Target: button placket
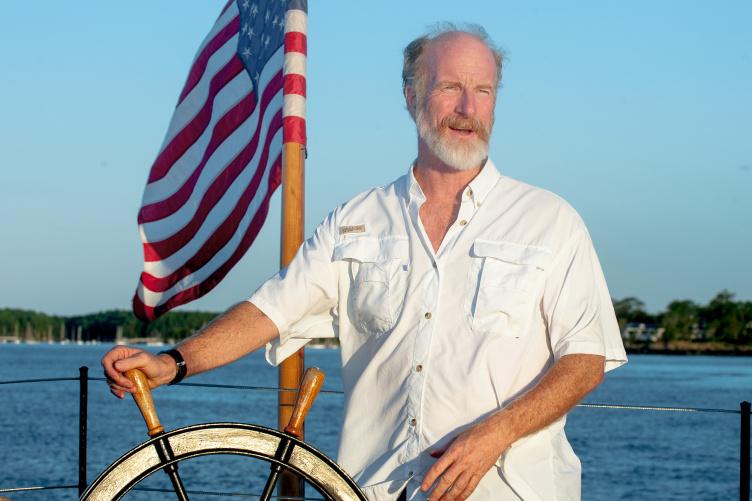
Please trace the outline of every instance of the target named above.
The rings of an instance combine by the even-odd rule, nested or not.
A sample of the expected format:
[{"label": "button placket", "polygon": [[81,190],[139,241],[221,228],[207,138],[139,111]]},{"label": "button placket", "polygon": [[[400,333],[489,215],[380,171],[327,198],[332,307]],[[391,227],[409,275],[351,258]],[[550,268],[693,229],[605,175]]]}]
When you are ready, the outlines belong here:
[{"label": "button placket", "polygon": [[[408,378],[408,399],[405,418],[407,436],[404,452],[401,456],[401,461],[406,462],[419,458],[421,440],[420,435],[422,410],[421,401],[426,372],[424,366],[431,342],[434,321],[433,316],[438,298],[440,276],[435,272],[427,285],[425,296],[426,300],[423,304],[423,310],[418,322],[417,334],[414,347],[411,368]],[[431,267],[435,266],[436,260],[429,256]]]}]

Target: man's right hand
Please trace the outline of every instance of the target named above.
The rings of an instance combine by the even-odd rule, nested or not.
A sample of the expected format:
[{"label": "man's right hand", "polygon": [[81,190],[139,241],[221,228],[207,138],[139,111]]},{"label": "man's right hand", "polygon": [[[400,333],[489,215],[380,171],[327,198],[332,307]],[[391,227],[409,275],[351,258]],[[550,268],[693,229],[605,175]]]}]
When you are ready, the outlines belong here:
[{"label": "man's right hand", "polygon": [[124,375],[127,370],[138,368],[147,376],[149,385],[152,389],[170,382],[176,376],[177,368],[174,359],[168,355],[155,355],[140,349],[123,346],[116,346],[103,357],[101,362],[111,393],[119,398],[124,398],[126,392],[132,393],[135,389],[135,385]]}]

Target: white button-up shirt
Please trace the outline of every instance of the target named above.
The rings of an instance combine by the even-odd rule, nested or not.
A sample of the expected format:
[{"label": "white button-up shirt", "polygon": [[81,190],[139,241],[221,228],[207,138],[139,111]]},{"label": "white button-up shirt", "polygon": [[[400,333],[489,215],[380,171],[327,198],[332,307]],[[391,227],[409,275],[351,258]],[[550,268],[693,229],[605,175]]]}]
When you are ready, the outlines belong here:
[{"label": "white button-up shirt", "polygon": [[[362,193],[333,211],[303,245],[289,266],[259,288],[250,300],[277,325],[281,337],[267,347],[267,358],[275,365],[313,338],[336,337],[340,338],[345,404],[338,460],[372,499],[394,499],[406,487],[409,499],[425,499],[417,487],[434,460],[428,453],[531,388],[560,357],[569,354],[596,354],[606,356],[606,371],[627,361],[607,287],[587,230],[575,211],[556,195],[501,175],[490,160],[463,193],[458,216],[435,253],[420,220],[419,209],[426,199],[411,170],[389,185]],[[580,465],[564,435],[564,418],[513,444],[483,479],[471,499],[499,499],[503,491],[526,500],[580,499]]]}]

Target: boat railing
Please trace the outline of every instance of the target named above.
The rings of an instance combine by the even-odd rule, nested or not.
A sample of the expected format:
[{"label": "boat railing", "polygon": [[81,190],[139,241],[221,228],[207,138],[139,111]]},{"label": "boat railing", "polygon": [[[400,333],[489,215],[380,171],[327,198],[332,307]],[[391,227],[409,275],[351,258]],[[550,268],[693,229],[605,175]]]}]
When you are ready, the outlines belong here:
[{"label": "boat railing", "polygon": [[[79,367],[79,377],[64,377],[0,381],[0,385],[70,381],[79,381],[78,479],[75,484],[10,487],[0,486],[0,501],[3,494],[36,491],[67,489],[77,489],[80,496],[87,487],[88,407],[88,381],[105,381],[103,377],[88,377],[88,366]],[[635,411],[694,413],[708,413],[739,414],[740,423],[739,501],[750,501],[750,426],[751,404],[747,400],[739,403],[739,410],[731,409],[629,405],[606,403],[581,403],[576,407],[599,409],[614,409]],[[181,382],[179,386],[185,386],[256,391],[283,392],[294,392],[298,389],[260,386]],[[196,491],[197,494],[224,496],[237,496],[238,493]],[[160,492],[173,492],[168,490],[142,487],[137,487],[133,490]],[[344,394],[340,390],[321,390],[321,394]],[[278,499],[294,500],[315,499],[319,498],[282,497]]]}]

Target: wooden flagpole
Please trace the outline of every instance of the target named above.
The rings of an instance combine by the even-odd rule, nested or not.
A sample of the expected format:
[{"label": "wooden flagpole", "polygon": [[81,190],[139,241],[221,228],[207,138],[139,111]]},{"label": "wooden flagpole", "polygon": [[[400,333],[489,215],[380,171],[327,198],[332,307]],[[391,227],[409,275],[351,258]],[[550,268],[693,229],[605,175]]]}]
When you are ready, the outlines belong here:
[{"label": "wooden flagpole", "polygon": [[[304,170],[305,146],[298,143],[285,143],[283,147],[282,188],[282,218],[280,264],[284,268],[290,263],[304,239]],[[278,382],[279,388],[299,388],[304,373],[304,348],[300,350],[282,362],[279,367]],[[278,428],[284,430],[290,419],[297,394],[290,391],[278,391]],[[280,479],[280,496],[303,497],[303,484],[295,475],[285,472]],[[302,428],[300,439],[304,439],[304,432]]]}]

